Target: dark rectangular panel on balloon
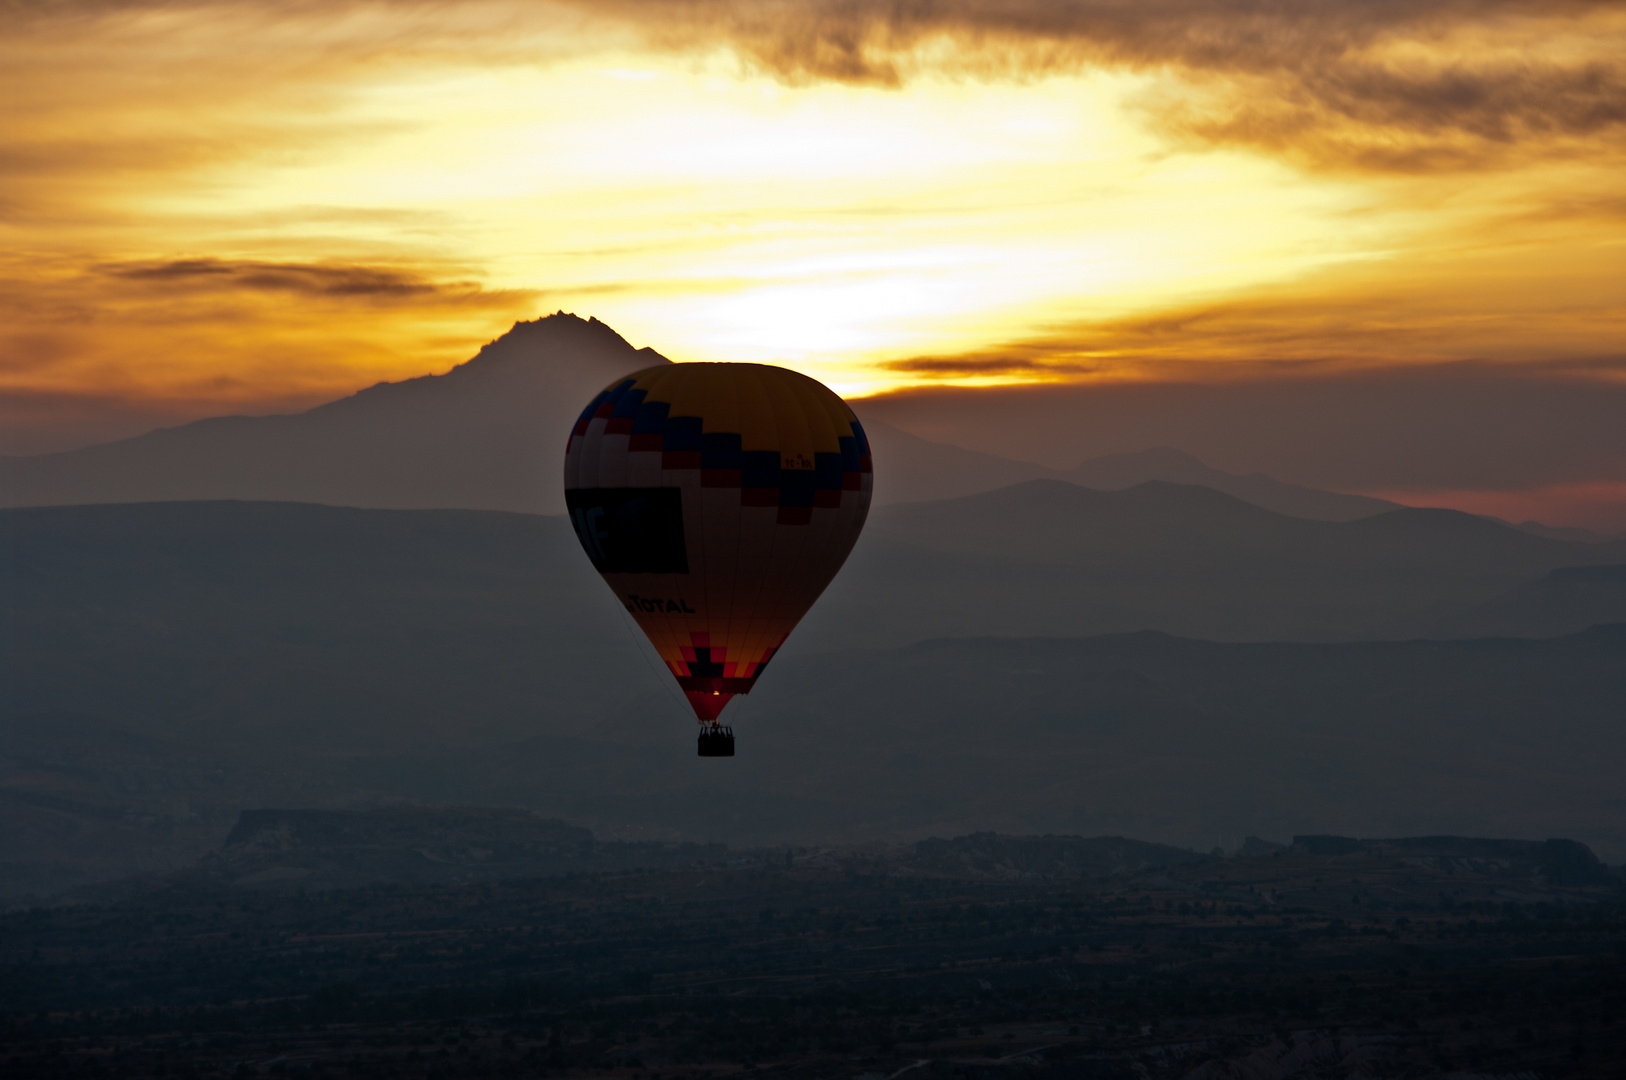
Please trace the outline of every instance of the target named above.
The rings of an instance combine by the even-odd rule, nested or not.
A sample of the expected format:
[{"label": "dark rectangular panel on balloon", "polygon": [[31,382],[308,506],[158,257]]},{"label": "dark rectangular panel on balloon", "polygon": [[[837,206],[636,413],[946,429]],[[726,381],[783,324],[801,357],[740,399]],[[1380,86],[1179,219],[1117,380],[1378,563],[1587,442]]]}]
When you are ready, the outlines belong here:
[{"label": "dark rectangular panel on balloon", "polygon": [[844,453],[815,452],[815,463],[816,487],[821,490],[840,490],[842,486],[842,476],[844,465]]},{"label": "dark rectangular panel on balloon", "polygon": [[620,395],[612,414],[613,417],[633,419],[637,417],[647,392],[639,389],[629,389]]},{"label": "dark rectangular panel on balloon", "polygon": [[703,448],[702,418],[685,416],[669,417],[665,424],[663,436],[663,449],[668,452],[701,452]]},{"label": "dark rectangular panel on balloon", "polygon": [[817,473],[812,470],[783,470],[780,477],[779,505],[783,507],[811,507],[814,503],[814,497],[817,485]]},{"label": "dark rectangular panel on balloon", "polygon": [[[649,435],[664,438],[670,406],[664,402],[644,402],[639,406],[633,431],[634,435]],[[664,449],[663,445],[658,443],[653,449]]]},{"label": "dark rectangular panel on balloon", "polygon": [[742,466],[741,436],[733,433],[705,433],[702,437],[702,453],[703,467],[712,470],[739,470]]},{"label": "dark rectangular panel on balloon", "polygon": [[741,485],[746,488],[776,488],[780,487],[781,457],[778,451],[743,451],[741,457]]},{"label": "dark rectangular panel on balloon", "polygon": [[669,487],[655,488],[594,488],[566,489],[565,496],[571,520],[582,546],[600,573],[688,573],[682,516],[681,488]]}]

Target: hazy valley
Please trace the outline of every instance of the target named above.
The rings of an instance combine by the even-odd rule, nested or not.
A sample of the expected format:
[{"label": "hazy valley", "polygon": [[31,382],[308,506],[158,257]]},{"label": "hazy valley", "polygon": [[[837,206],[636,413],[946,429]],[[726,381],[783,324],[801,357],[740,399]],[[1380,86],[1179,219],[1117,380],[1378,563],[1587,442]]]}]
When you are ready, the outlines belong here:
[{"label": "hazy valley", "polygon": [[[978,831],[1113,833],[1193,847],[1234,846],[1247,833],[1575,835],[1615,861],[1626,855],[1626,804],[1619,796],[1626,635],[1595,623],[1626,620],[1623,590],[1614,546],[1546,540],[1451,512],[1401,511],[1342,525],[1283,518],[1200,488],[1156,484],[1108,495],[1045,480],[963,500],[881,508],[847,569],[735,717],[743,752],[733,769],[692,757],[691,721],[559,518],[463,511],[377,511],[266,503],[177,503],[5,511],[0,517],[5,559],[4,854],[8,892],[47,892],[122,873],[182,865],[218,845],[242,809],[263,806],[368,806],[404,801],[525,806],[624,839],[781,843],[893,839]],[[1382,624],[1521,627],[1545,640],[1361,641]],[[1291,643],[1206,642],[1179,637],[1228,620]]]}]

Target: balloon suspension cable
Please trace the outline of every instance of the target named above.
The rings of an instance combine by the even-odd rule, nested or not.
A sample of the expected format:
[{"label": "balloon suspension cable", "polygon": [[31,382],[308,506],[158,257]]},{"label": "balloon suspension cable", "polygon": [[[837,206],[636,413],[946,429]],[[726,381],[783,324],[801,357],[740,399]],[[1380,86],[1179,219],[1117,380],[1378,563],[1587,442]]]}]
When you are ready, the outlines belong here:
[{"label": "balloon suspension cable", "polygon": [[[618,604],[621,616],[634,642],[634,647],[654,675],[657,682],[670,694],[674,695],[682,711],[687,715],[691,710],[685,695],[672,684],[670,670],[665,667],[664,662],[659,664],[651,660],[645,649],[653,650],[653,646],[629,616],[625,609]],[[656,660],[660,659],[657,651]]]}]

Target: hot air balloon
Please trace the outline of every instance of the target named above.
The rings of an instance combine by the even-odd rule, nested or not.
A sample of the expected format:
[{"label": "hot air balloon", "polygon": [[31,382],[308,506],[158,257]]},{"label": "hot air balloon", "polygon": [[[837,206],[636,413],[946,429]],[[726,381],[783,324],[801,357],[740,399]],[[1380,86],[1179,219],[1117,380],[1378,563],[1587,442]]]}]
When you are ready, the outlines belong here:
[{"label": "hot air balloon", "polygon": [[732,697],[749,692],[789,634],[836,574],[855,543],[867,516],[873,482],[869,443],[853,412],[836,394],[814,379],[781,367],[741,363],[684,363],[656,366],[625,376],[602,391],[581,414],[568,439],[563,486],[571,520],[586,554],[676,678],[701,724],[700,756],[733,756],[733,733],[717,719]]}]

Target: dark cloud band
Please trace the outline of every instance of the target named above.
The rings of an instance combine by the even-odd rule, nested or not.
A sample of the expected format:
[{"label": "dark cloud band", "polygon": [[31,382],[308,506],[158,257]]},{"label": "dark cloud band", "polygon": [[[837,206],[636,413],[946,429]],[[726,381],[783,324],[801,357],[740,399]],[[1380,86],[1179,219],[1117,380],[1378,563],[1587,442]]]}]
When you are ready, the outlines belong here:
[{"label": "dark cloud band", "polygon": [[1077,376],[1095,373],[1102,370],[1101,365],[1058,358],[1039,360],[1004,354],[939,357],[918,357],[888,362],[882,366],[890,370],[930,376],[963,377],[990,376]]},{"label": "dark cloud band", "polygon": [[309,297],[408,300],[434,299],[443,302],[479,299],[486,295],[478,283],[467,281],[435,281],[419,273],[375,266],[196,259],[180,259],[150,262],[110,264],[97,268],[103,276],[132,283],[157,284],[200,291],[236,291],[290,293]]},{"label": "dark cloud band", "polygon": [[[680,49],[725,40],[765,71],[791,81],[832,80],[896,85],[929,68],[970,76],[1019,77],[1098,66],[1183,73],[1182,92],[1146,98],[1138,104],[1155,124],[1171,134],[1208,143],[1244,144],[1316,165],[1386,171],[1478,167],[1494,163],[1515,143],[1591,136],[1626,123],[1626,82],[1619,50],[1566,63],[1542,57],[1544,36],[1582,33],[1589,17],[1619,10],[1618,5],[1587,0],[1324,0],[1289,4],[1270,0],[927,0],[881,4],[836,0],[595,0],[593,6],[643,26],[659,41]],[[1529,48],[1487,56],[1453,43],[1454,33],[1499,35]],[[1404,61],[1388,55],[1404,45]]]}]

